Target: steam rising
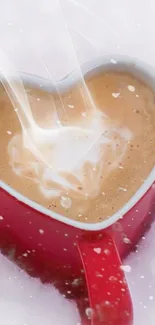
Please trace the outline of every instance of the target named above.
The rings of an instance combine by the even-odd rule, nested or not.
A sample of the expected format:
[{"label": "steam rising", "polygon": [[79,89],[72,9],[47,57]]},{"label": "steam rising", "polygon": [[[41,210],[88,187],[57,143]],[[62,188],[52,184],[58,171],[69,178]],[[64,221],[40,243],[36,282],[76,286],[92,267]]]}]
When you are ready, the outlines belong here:
[{"label": "steam rising", "polygon": [[39,126],[34,119],[29,101],[21,79],[16,70],[1,50],[0,53],[0,68],[2,76],[2,82],[12,102],[21,125],[22,133],[13,136],[10,141],[8,148],[10,163],[15,173],[20,176],[30,178],[37,183],[43,194],[47,197],[57,197],[69,192],[71,197],[75,197],[85,199],[99,195],[103,179],[106,178],[111,170],[117,167],[126,151],[127,143],[132,137],[131,132],[125,128],[120,128],[97,108],[86,84],[81,70],[78,61],[75,50],[65,23],[62,11],[58,1],[56,2],[59,15],[59,19],[62,29],[62,34],[65,38],[65,42],[67,50],[66,56],[68,65],[75,69],[79,84],[78,93],[80,99],[83,103],[85,111],[77,117],[76,125],[70,123],[68,113],[66,112],[62,94],[59,90],[59,86],[52,76],[41,57],[40,60],[44,66],[49,75],[51,82],[54,86],[61,105],[58,109],[51,102],[51,111],[55,124],[49,129],[44,129]]},{"label": "steam rising", "polygon": [[[123,156],[126,150],[127,143],[132,136],[128,129],[116,127],[112,121],[100,111],[95,106],[83,77],[82,82],[84,86],[85,94],[89,92],[89,97],[85,99],[85,103],[88,103],[87,109],[87,118],[81,115],[78,120],[78,125],[63,125],[63,121],[60,120],[60,114],[56,111],[57,117],[55,120],[55,125],[50,129],[42,129],[36,122],[33,117],[29,101],[22,82],[19,75],[1,50],[0,56],[2,79],[3,84],[12,102],[21,125],[22,129],[22,134],[15,135],[10,141],[8,148],[10,163],[15,173],[24,177],[33,179],[38,185],[43,194],[48,197],[60,196],[69,191],[71,192],[71,196],[80,198],[94,197],[99,194],[103,178],[107,176],[112,169],[117,167]],[[53,106],[53,116],[56,110]],[[85,123],[83,125],[83,119],[85,119]]]},{"label": "steam rising", "polygon": [[[16,174],[23,177],[30,178],[37,183],[43,194],[48,197],[60,196],[70,192],[71,197],[80,197],[84,199],[97,196],[100,192],[101,184],[110,171],[117,166],[125,152],[127,145],[127,141],[131,138],[131,134],[128,129],[116,127],[114,123],[97,108],[85,82],[67,26],[58,0],[55,1],[59,27],[61,29],[62,37],[65,41],[65,49],[64,59],[71,70],[76,69],[76,77],[79,83],[78,95],[83,104],[85,111],[77,117],[76,125],[70,123],[68,113],[66,112],[62,94],[59,90],[59,85],[49,71],[44,60],[40,56],[40,61],[48,73],[52,85],[54,84],[60,103],[60,107],[56,109],[53,102],[51,104],[51,111],[55,124],[49,129],[42,129],[34,120],[29,101],[20,77],[16,70],[1,50],[0,55],[0,60],[2,77],[2,81],[7,92],[12,102],[21,125],[22,130],[22,134],[18,134],[11,138],[8,148],[11,166]],[[56,39],[59,47],[60,40]]]}]

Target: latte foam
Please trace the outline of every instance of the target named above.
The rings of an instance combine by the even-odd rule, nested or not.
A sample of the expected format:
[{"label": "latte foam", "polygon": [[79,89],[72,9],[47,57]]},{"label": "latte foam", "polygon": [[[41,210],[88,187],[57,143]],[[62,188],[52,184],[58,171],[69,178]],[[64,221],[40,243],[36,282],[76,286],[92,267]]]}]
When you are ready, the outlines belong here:
[{"label": "latte foam", "polygon": [[[76,198],[95,197],[100,194],[103,179],[114,169],[118,168],[119,164],[126,152],[128,142],[132,139],[132,134],[129,129],[116,127],[116,125],[103,117],[98,120],[98,123],[94,123],[92,115],[92,120],[89,120],[88,129],[72,126],[53,129],[52,134],[50,129],[49,143],[43,143],[43,147],[41,151],[43,158],[33,150],[32,144],[28,145],[28,138],[25,147],[22,134],[15,135],[9,142],[8,149],[10,164],[14,172],[21,177],[29,178],[37,183],[41,191],[45,197],[51,198],[61,196],[65,191],[70,193]],[[94,124],[98,124],[95,129]],[[110,162],[106,166],[106,161]]]},{"label": "latte foam", "polygon": [[155,164],[155,114],[154,93],[146,84],[127,73],[103,72],[86,81],[89,90],[97,108],[96,113],[92,110],[86,110],[84,104],[79,96],[79,85],[62,95],[64,106],[69,117],[68,124],[65,120],[62,127],[56,128],[55,108],[61,103],[53,95],[40,90],[26,89],[34,117],[39,127],[53,129],[53,135],[49,137],[50,141],[45,143],[40,141],[41,145],[41,156],[33,148],[33,143],[30,138],[23,137],[22,131],[17,116],[5,91],[1,88],[0,95],[0,108],[1,112],[0,129],[0,135],[2,140],[0,144],[0,175],[1,179],[25,196],[45,207],[69,218],[84,222],[98,222],[108,218],[123,207],[145,181]]}]

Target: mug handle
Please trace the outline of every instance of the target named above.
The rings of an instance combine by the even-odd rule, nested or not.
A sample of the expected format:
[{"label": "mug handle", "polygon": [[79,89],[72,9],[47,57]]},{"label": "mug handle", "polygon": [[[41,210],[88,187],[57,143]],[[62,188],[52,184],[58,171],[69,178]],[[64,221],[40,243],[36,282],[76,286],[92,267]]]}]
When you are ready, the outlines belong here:
[{"label": "mug handle", "polygon": [[88,291],[90,309],[86,311],[88,311],[89,317],[91,320],[91,325],[133,325],[133,311],[131,298],[123,270],[121,267],[121,261],[114,241],[112,237],[108,234],[104,234],[102,238],[93,240],[83,239],[77,243],[78,248],[84,268]]}]

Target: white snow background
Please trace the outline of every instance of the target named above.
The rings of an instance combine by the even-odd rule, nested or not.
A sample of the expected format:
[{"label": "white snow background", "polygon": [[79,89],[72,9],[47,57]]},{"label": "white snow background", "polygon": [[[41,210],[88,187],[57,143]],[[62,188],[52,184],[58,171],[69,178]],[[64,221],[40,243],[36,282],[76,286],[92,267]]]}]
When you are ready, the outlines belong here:
[{"label": "white snow background", "polygon": [[[155,65],[155,40],[154,36],[155,26],[154,12],[155,8],[154,0],[96,0],[60,0],[68,24],[72,27],[71,34],[74,40],[74,44],[77,54],[80,63],[104,54],[118,53],[130,55]],[[0,0],[0,44],[18,69],[42,76],[48,77],[45,67],[41,64],[37,55],[36,44],[50,71],[56,72],[58,78],[68,72],[63,64],[63,46],[65,49],[65,42],[59,27],[58,17],[55,13],[55,0],[21,0]],[[0,254],[0,325],[77,325],[80,321],[78,312],[75,305],[64,298],[51,286],[41,284],[39,280],[30,278]],[[136,252],[132,253],[123,263],[130,266],[125,269],[130,271],[127,275],[133,299],[135,319],[134,325],[155,325],[155,223],[151,229],[142,239]],[[60,49],[56,47],[56,37],[62,38]],[[49,28],[54,21],[57,28],[53,30]]]}]

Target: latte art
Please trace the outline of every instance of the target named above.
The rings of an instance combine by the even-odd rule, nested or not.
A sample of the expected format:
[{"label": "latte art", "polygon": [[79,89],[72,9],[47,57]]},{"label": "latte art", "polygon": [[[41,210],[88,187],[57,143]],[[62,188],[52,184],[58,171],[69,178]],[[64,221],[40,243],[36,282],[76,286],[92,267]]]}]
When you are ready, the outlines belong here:
[{"label": "latte art", "polygon": [[[60,105],[58,99],[44,91],[31,89],[27,90],[28,99],[32,108],[32,112],[39,127],[46,129],[46,143],[40,133],[37,150],[33,150],[37,141],[37,132],[35,142],[25,134],[23,135],[16,113],[4,89],[0,89],[0,108],[1,112],[0,127],[0,135],[2,140],[0,144],[0,174],[1,180],[26,197],[46,208],[59,214],[82,222],[95,223],[110,217],[127,203],[145,181],[155,164],[155,113],[154,92],[146,84],[127,73],[103,72],[86,81],[89,90],[95,104],[96,110],[84,106],[87,101],[81,101],[79,89],[79,84],[66,93],[62,94],[62,99],[68,120],[62,123],[56,119],[56,107]],[[48,138],[48,128],[53,130]]]},{"label": "latte art", "polygon": [[14,136],[9,142],[8,149],[10,164],[14,172],[21,177],[29,178],[37,183],[44,196],[52,199],[54,197],[59,197],[65,192],[77,199],[80,198],[84,199],[88,197],[94,198],[98,196],[101,190],[103,180],[108,177],[108,174],[114,169],[118,168],[119,164],[122,160],[126,152],[128,143],[132,137],[132,133],[126,128],[116,127],[115,124],[102,117],[102,119],[98,121],[98,130],[93,130],[93,121],[90,121],[89,129],[78,128],[74,127],[65,127],[57,129],[53,133],[53,140],[50,135],[50,143],[44,144],[44,150],[40,151],[44,154],[44,160],[40,160],[37,156],[34,155],[34,151],[26,148],[24,145],[22,134]]}]

